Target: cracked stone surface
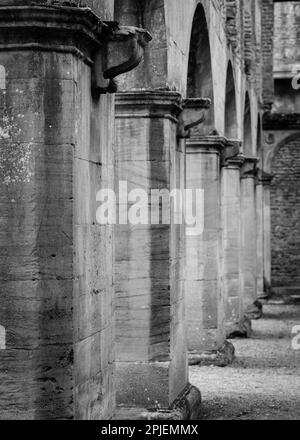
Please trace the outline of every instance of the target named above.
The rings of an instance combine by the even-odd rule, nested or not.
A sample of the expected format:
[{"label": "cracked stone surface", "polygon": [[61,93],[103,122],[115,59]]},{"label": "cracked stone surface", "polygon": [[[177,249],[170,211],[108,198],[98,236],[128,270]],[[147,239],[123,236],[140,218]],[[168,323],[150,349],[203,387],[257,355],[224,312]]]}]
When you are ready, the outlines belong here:
[{"label": "cracked stone surface", "polygon": [[224,368],[212,367],[190,367],[191,383],[201,390],[203,401],[200,420],[300,420],[300,351],[292,350],[292,328],[300,323],[300,305],[269,304],[264,307],[264,316],[262,320],[253,321],[253,334],[251,339],[241,339],[232,341],[236,350],[236,359],[234,363]]}]

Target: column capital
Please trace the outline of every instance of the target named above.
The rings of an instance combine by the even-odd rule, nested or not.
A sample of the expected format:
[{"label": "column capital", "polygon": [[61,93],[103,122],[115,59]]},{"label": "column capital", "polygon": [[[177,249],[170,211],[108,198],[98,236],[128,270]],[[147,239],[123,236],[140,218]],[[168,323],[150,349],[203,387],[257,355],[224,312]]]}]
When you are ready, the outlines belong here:
[{"label": "column capital", "polygon": [[228,168],[236,168],[240,169],[243,165],[245,160],[243,155],[241,153],[242,146],[242,142],[238,140],[227,139],[227,141],[223,155],[222,162],[222,166]]},{"label": "column capital", "polygon": [[186,154],[197,153],[210,153],[217,154],[221,156],[226,148],[227,140],[226,138],[218,135],[210,135],[206,136],[193,136],[189,139],[187,139],[186,146]]},{"label": "column capital", "polygon": [[178,124],[178,118],[183,109],[183,101],[182,96],[179,92],[155,90],[151,91],[135,90],[133,91],[123,92],[117,93],[115,98],[116,110],[116,117],[121,118],[139,118],[162,119],[168,119]]},{"label": "column capital", "polygon": [[205,112],[210,109],[211,105],[211,100],[208,98],[188,98],[183,101],[183,110],[180,116],[177,136],[182,139],[187,139],[193,136],[193,129],[204,122],[206,117]]},{"label": "column capital", "polygon": [[257,175],[257,185],[268,186],[270,186],[274,178],[274,175],[268,173],[260,169],[259,168]]},{"label": "column capital", "polygon": [[243,163],[241,178],[243,179],[247,179],[252,178],[250,179],[255,179],[257,175],[257,164],[259,161],[260,160],[256,157],[249,156],[243,155],[244,159],[244,165]]},{"label": "column capital", "polygon": [[72,6],[56,6],[51,5],[35,6],[0,6],[0,51],[31,51],[73,53],[93,68],[93,89],[97,94],[117,91],[113,79],[117,76],[133,69],[139,64],[142,58],[144,48],[152,38],[148,32],[143,29],[131,27],[119,27],[116,22],[106,22],[101,20],[91,9]]}]

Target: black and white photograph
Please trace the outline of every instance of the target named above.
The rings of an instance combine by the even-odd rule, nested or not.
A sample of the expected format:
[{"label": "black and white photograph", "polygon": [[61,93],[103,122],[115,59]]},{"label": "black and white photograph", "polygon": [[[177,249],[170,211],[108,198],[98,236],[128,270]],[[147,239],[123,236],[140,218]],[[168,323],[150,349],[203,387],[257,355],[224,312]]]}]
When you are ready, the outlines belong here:
[{"label": "black and white photograph", "polygon": [[82,432],[86,439],[190,437],[206,440],[205,421],[300,421],[300,1],[256,0],[0,0],[0,424],[35,421],[69,421],[69,435],[76,435],[77,423],[88,422]]}]

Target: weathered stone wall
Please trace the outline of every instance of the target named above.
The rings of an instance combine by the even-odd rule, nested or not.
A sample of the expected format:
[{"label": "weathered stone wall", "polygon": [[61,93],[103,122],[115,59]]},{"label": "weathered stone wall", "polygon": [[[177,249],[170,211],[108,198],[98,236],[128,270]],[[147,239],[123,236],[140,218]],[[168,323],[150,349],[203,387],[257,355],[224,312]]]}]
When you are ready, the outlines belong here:
[{"label": "weathered stone wall", "polygon": [[274,46],[274,66],[275,88],[275,96],[273,108],[273,112],[284,113],[300,113],[300,95],[299,90],[295,90],[292,85],[292,79],[300,69],[299,36],[298,30],[300,17],[300,1],[296,2],[284,2],[275,4]]},{"label": "weathered stone wall", "polygon": [[273,59],[274,37],[274,5],[273,0],[262,0],[262,27],[263,31],[262,38],[262,47],[263,69],[263,103],[267,108],[273,103],[274,97],[273,69]]},{"label": "weathered stone wall", "polygon": [[272,172],[275,176],[271,187],[272,239],[272,274],[274,287],[299,287],[300,283],[300,258],[299,254],[300,238],[300,153],[300,137],[281,146],[275,155],[272,162]]},{"label": "weathered stone wall", "polygon": [[288,1],[286,2],[276,2],[274,6],[274,69],[275,77],[284,75],[285,76],[292,77],[292,72],[300,68],[300,58],[299,45],[300,41],[299,32],[300,6],[300,1]]}]

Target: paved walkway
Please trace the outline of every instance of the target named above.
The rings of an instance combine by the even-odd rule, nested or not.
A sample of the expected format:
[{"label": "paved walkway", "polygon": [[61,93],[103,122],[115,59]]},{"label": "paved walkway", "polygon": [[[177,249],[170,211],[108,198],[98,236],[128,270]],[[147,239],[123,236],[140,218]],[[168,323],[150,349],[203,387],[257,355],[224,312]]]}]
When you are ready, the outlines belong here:
[{"label": "paved walkway", "polygon": [[278,420],[282,419],[295,420],[300,420],[300,351],[292,350],[292,328],[296,325],[300,325],[300,305],[287,305],[272,303],[264,307],[264,319],[253,322],[253,335],[251,339],[237,340],[232,341],[236,349],[236,359],[232,365],[226,368],[206,367],[191,367],[191,383],[202,391],[203,407],[200,420]]}]

